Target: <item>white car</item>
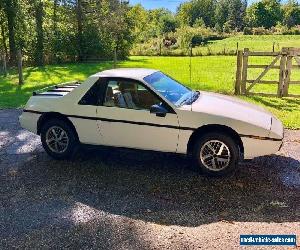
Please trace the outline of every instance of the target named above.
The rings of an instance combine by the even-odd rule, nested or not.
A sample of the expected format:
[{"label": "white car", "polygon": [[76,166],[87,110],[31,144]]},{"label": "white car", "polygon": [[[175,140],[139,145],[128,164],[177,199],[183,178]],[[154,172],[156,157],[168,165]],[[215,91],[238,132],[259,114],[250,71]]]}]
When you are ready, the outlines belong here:
[{"label": "white car", "polygon": [[281,148],[283,137],[283,127],[281,122],[270,113],[259,107],[229,96],[201,91],[193,91],[160,71],[148,69],[114,69],[101,72],[91,76],[83,83],[76,82],[59,85],[43,91],[33,93],[20,117],[20,122],[22,127],[41,136],[41,141],[46,152],[51,156],[57,159],[65,159],[72,156],[80,144],[112,146],[174,153],[191,155],[202,171],[211,175],[222,175],[233,171],[236,167],[239,160],[252,158],[277,152]]}]

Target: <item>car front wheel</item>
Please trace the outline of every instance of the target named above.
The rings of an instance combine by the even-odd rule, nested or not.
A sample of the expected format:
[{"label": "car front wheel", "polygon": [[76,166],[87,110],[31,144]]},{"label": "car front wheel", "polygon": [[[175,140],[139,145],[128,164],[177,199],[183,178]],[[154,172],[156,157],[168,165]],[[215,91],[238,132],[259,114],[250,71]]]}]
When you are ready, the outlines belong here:
[{"label": "car front wheel", "polygon": [[65,122],[61,120],[57,119],[52,119],[45,123],[41,130],[41,138],[42,144],[46,152],[52,157],[60,160],[64,159],[68,159],[72,157],[77,147],[78,143],[75,135],[71,127]]},{"label": "car front wheel", "polygon": [[194,152],[194,157],[198,167],[204,173],[211,176],[221,176],[226,175],[233,172],[237,168],[239,157],[239,148],[236,142],[230,137],[224,134],[218,133],[209,133],[199,138],[195,145]]}]

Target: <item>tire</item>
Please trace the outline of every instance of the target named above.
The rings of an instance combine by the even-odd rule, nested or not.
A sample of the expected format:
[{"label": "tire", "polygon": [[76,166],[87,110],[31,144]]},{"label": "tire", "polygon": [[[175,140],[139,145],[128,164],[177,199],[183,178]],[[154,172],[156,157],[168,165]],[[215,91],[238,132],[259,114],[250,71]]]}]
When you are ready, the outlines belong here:
[{"label": "tire", "polygon": [[233,172],[237,169],[238,163],[240,156],[240,152],[239,147],[235,141],[229,136],[221,133],[210,133],[198,138],[194,148],[193,157],[195,161],[197,166],[204,174],[215,177],[228,175]]},{"label": "tire", "polygon": [[53,158],[59,160],[69,159],[74,156],[77,150],[79,143],[76,135],[70,125],[66,122],[62,120],[56,119],[52,119],[45,122],[41,129],[41,140],[43,147],[47,153],[49,155]]}]

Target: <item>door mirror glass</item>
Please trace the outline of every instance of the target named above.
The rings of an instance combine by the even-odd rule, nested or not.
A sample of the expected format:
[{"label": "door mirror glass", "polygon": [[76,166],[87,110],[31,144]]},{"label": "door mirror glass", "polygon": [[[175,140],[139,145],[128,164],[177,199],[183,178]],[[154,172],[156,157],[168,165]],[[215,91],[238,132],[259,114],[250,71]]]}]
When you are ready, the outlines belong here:
[{"label": "door mirror glass", "polygon": [[152,105],[150,109],[150,113],[155,114],[157,115],[155,116],[161,117],[165,117],[168,112],[168,110],[162,106],[160,105]]}]

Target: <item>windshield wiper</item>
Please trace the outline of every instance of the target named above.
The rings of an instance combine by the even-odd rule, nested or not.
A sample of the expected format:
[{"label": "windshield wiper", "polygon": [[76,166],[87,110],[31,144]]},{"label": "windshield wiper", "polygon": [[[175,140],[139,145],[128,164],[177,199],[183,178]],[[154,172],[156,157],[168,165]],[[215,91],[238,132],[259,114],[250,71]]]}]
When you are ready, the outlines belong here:
[{"label": "windshield wiper", "polygon": [[191,104],[196,101],[199,97],[200,96],[200,92],[199,91],[195,91],[194,94],[193,98],[192,96]]},{"label": "windshield wiper", "polygon": [[188,101],[190,97],[188,95],[187,98],[186,98],[179,103],[178,106],[182,106],[184,104]]},{"label": "windshield wiper", "polygon": [[180,106],[182,106],[184,104],[190,105],[197,100],[200,94],[200,92],[198,91],[193,91],[192,94],[187,96],[187,98],[182,101],[179,105]]}]

